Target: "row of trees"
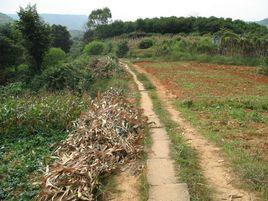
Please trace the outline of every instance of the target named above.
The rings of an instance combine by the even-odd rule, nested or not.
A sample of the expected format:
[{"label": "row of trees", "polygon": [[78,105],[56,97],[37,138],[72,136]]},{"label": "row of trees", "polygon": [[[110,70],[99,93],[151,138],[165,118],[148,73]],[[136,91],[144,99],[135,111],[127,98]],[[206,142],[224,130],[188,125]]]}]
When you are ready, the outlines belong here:
[{"label": "row of trees", "polygon": [[5,77],[6,69],[10,67],[14,67],[16,68],[18,64],[25,63],[29,65],[31,73],[34,74],[38,74],[41,70],[43,59],[46,53],[50,47],[56,47],[60,48],[66,52],[69,52],[72,43],[70,34],[65,26],[57,25],[50,26],[43,21],[40,17],[37,12],[36,6],[29,5],[25,9],[21,7],[18,13],[19,19],[17,22],[0,27],[0,64],[1,78],[0,82],[3,84],[5,81]]},{"label": "row of trees", "polygon": [[230,18],[221,18],[211,17],[207,18],[203,17],[165,17],[148,19],[139,19],[133,22],[114,21],[113,23],[109,23],[111,18],[111,14],[110,9],[107,8],[103,9],[98,9],[98,15],[89,16],[89,21],[88,25],[89,29],[85,35],[85,40],[88,41],[94,38],[103,39],[121,35],[135,32],[154,33],[166,34],[167,33],[174,34],[183,33],[187,34],[192,33],[204,34],[213,33],[219,32],[221,30],[226,29],[231,31],[236,34],[252,33],[253,34],[264,35],[268,34],[268,30],[267,28],[256,23],[247,23],[243,21],[239,20],[233,20]]}]

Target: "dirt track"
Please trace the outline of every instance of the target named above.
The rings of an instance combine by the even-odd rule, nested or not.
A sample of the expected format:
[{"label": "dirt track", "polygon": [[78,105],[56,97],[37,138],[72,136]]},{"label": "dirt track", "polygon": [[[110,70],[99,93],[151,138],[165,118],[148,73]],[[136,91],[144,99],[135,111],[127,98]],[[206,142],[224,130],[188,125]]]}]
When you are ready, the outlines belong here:
[{"label": "dirt track", "polygon": [[154,113],[152,101],[148,93],[145,89],[143,85],[137,78],[135,74],[126,66],[126,68],[133,77],[136,83],[141,94],[141,106],[144,110],[144,114],[148,117],[150,122],[154,122],[155,124],[153,128],[151,128],[151,134],[153,143],[151,152],[148,157],[147,166],[147,178],[150,185],[149,196],[149,201],[189,201],[190,199],[187,186],[185,183],[179,183],[174,167],[173,161],[170,156],[169,150],[169,146],[170,142],[167,135],[165,128],[163,128],[159,119],[157,115]]},{"label": "dirt track", "polygon": [[159,97],[167,110],[171,115],[172,120],[178,123],[183,131],[184,137],[188,142],[190,146],[197,150],[199,154],[200,162],[201,167],[204,175],[207,180],[208,184],[215,192],[213,196],[214,200],[225,200],[246,201],[257,200],[254,194],[250,192],[244,190],[234,185],[236,177],[234,175],[228,167],[227,161],[225,157],[221,153],[220,149],[206,139],[191,126],[188,122],[183,119],[182,115],[178,111],[173,108],[171,101],[173,97],[162,85],[156,78],[148,73],[143,69],[136,65],[134,66],[140,73],[144,73],[151,81],[155,86]]}]

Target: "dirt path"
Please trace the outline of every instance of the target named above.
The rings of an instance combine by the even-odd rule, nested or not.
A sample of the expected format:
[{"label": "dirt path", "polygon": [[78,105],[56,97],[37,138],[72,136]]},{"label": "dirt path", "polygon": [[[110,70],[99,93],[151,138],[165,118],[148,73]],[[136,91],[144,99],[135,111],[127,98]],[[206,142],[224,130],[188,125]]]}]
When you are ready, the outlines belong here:
[{"label": "dirt path", "polygon": [[250,201],[257,200],[253,193],[244,190],[239,188],[234,185],[235,179],[231,171],[228,167],[225,157],[221,153],[220,149],[210,142],[194,129],[188,122],[184,120],[180,112],[174,109],[171,101],[174,97],[163,86],[156,78],[148,73],[143,69],[136,65],[134,66],[140,73],[144,73],[151,81],[156,88],[159,97],[167,110],[171,115],[172,120],[178,123],[183,131],[184,138],[188,141],[189,145],[195,149],[196,149],[199,154],[200,162],[201,167],[204,175],[207,180],[210,187],[215,190],[215,195],[213,195],[214,200],[221,200]]},{"label": "dirt path", "polygon": [[169,146],[170,142],[167,135],[165,128],[163,128],[160,121],[158,117],[153,110],[153,105],[148,93],[145,89],[143,85],[137,78],[135,74],[125,65],[126,68],[133,77],[136,83],[141,94],[141,106],[144,110],[145,115],[148,116],[150,122],[155,122],[154,126],[151,130],[153,144],[152,147],[152,152],[149,154],[147,164],[147,178],[150,185],[149,196],[149,201],[190,201],[187,185],[184,183],[179,183],[175,171],[173,161],[170,156],[169,150]]}]

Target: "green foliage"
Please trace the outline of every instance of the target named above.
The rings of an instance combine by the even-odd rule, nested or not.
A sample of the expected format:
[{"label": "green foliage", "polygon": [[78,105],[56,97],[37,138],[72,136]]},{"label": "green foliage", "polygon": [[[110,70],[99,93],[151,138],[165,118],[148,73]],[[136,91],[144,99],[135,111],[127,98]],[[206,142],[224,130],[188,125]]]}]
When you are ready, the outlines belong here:
[{"label": "green foliage", "polygon": [[51,30],[52,43],[52,47],[55,47],[60,48],[67,53],[69,52],[72,44],[71,37],[71,36],[69,32],[65,26],[57,25],[52,25]]},{"label": "green foliage", "polygon": [[4,97],[13,96],[17,96],[25,92],[26,91],[26,87],[25,83],[19,82],[14,82],[10,84],[9,85],[0,87],[0,94],[2,97],[1,96],[0,100],[6,98]]},{"label": "green foliage", "polygon": [[87,25],[89,29],[95,29],[97,26],[102,25],[108,24],[112,16],[111,12],[109,8],[105,7],[106,8],[93,10],[89,16],[89,19]]},{"label": "green foliage", "polygon": [[67,89],[79,92],[82,92],[88,89],[89,89],[92,80],[91,76],[91,72],[89,68],[87,67],[88,65],[89,60],[87,59],[79,59],[81,60],[76,60],[72,62],[66,63],[61,63],[54,66],[50,66],[43,71],[42,74],[35,76],[31,84],[33,89],[37,90],[41,89],[45,89],[51,91],[62,90]]},{"label": "green foliage", "polygon": [[262,70],[265,75],[268,75],[268,56],[264,58],[264,65],[262,69],[264,70]]},{"label": "green foliage", "polygon": [[118,43],[117,46],[116,53],[117,57],[121,58],[126,56],[129,50],[128,43],[127,41],[122,41]]},{"label": "green foliage", "polygon": [[23,49],[23,48],[19,42],[20,38],[18,31],[16,30],[14,26],[8,25],[6,25],[0,28],[0,53],[1,51],[0,58],[0,85],[6,83],[8,78],[9,78],[9,73],[6,68],[12,67],[17,65],[22,61]]},{"label": "green foliage", "polygon": [[0,128],[1,138],[8,137],[23,137],[26,135],[40,134],[44,134],[48,133],[52,130],[63,130],[71,126],[71,121],[78,116],[80,112],[83,108],[84,104],[79,97],[71,95],[70,92],[64,95],[60,94],[43,94],[43,96],[27,96],[19,98],[8,97],[0,102],[1,107],[0,108],[0,120],[1,124]]},{"label": "green foliage", "polygon": [[39,177],[42,173],[41,170],[44,170],[46,166],[54,160],[50,156],[52,152],[57,146],[60,141],[66,138],[67,134],[67,129],[71,128],[72,123],[86,107],[90,101],[87,97],[82,98],[67,92],[56,94],[48,94],[28,95],[17,98],[8,96],[0,101],[0,158],[1,162],[0,167],[0,173],[1,177],[0,184],[0,200],[33,200],[35,195],[38,193],[39,186],[32,183],[40,181]]},{"label": "green foliage", "polygon": [[153,40],[149,39],[145,39],[141,40],[141,42],[139,44],[139,48],[142,49],[147,49],[153,46]]},{"label": "green foliage", "polygon": [[136,21],[132,22],[115,21],[110,24],[103,24],[98,26],[93,29],[95,35],[102,39],[118,36],[125,34],[138,33],[145,33],[174,34],[187,34],[196,33],[201,35],[208,34],[213,34],[218,32],[224,29],[227,29],[237,34],[255,34],[261,36],[268,35],[268,29],[264,26],[259,25],[255,23],[249,23],[239,20],[233,20],[229,18],[223,19],[225,18],[208,17],[210,18],[200,17],[162,17],[160,18],[155,18],[137,19]]},{"label": "green foliage", "polygon": [[33,74],[40,73],[44,55],[49,48],[50,44],[50,29],[49,25],[43,22],[37,12],[35,4],[34,6],[28,5],[24,10],[22,7],[18,13],[18,15],[20,19],[17,24],[18,24],[18,27],[22,34],[24,41],[24,45],[27,50],[30,61],[32,72],[35,73]]},{"label": "green foliage", "polygon": [[206,53],[210,55],[213,55],[217,53],[218,49],[217,45],[213,44],[211,39],[209,38],[202,38],[197,44],[196,49],[198,53]]},{"label": "green foliage", "polygon": [[62,49],[58,48],[50,48],[48,52],[45,54],[43,64],[44,67],[58,65],[56,64],[62,63],[65,59],[66,61],[66,54]]},{"label": "green foliage", "polygon": [[172,50],[172,41],[166,40],[163,41],[157,44],[156,49],[156,56],[164,56],[170,54]]},{"label": "green foliage", "polygon": [[88,55],[102,55],[104,51],[105,47],[105,44],[102,42],[98,41],[94,41],[86,45],[84,49],[84,53],[86,53]]}]

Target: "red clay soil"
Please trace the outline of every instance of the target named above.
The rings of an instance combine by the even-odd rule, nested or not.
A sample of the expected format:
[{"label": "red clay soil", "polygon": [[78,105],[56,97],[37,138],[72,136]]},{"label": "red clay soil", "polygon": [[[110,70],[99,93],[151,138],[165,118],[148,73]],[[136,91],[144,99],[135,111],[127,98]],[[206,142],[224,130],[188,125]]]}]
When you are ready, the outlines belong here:
[{"label": "red clay soil", "polygon": [[[262,95],[265,89],[258,88],[258,86],[268,85],[268,76],[261,75],[256,73],[257,69],[255,67],[235,66],[220,65],[192,62],[181,64],[176,63],[178,62],[160,62],[156,64],[160,65],[163,64],[164,66],[168,65],[168,71],[166,67],[158,68],[154,67],[155,63],[145,62],[138,62],[136,64],[142,67],[149,73],[157,77],[161,80],[162,84],[174,94],[181,98],[192,98],[197,97],[202,94],[205,94],[209,96],[234,96],[238,94],[241,95]],[[188,83],[192,83],[194,88],[188,88],[182,85],[182,80]]]},{"label": "red clay soil", "polygon": [[[178,99],[185,100],[183,99],[196,101],[205,96],[210,98],[205,100],[208,101],[217,98],[217,101],[228,99],[239,98],[247,96],[252,96],[256,97],[260,96],[268,96],[268,76],[257,74],[257,67],[236,66],[218,65],[193,62],[184,63],[176,62],[139,62],[135,64],[143,68],[149,74],[156,77],[166,89]],[[258,157],[262,160],[268,162],[268,128],[267,123],[250,122],[243,127],[236,121],[231,118],[227,113],[221,115],[226,115],[225,121],[217,121],[209,111],[196,111],[197,118],[204,120],[210,128],[216,130],[220,135],[220,130],[226,128],[228,133],[224,137],[225,140],[240,140],[244,142],[243,148],[250,154],[255,157]],[[268,112],[264,113],[261,115],[268,117]],[[250,109],[248,112],[252,112]]]}]

